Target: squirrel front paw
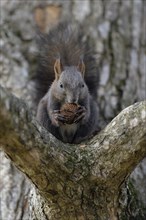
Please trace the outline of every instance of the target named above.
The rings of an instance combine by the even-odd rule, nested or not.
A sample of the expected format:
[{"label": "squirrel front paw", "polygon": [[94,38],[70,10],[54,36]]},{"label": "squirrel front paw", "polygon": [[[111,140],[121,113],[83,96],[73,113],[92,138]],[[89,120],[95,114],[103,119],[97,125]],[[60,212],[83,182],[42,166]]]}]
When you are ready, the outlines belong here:
[{"label": "squirrel front paw", "polygon": [[76,111],[72,111],[67,109],[63,110],[53,110],[51,114],[51,120],[53,125],[57,127],[58,127],[65,124],[71,124],[76,123],[76,124],[80,122],[82,120],[86,120],[87,114],[87,112],[84,106],[79,106],[77,110],[76,108]]},{"label": "squirrel front paw", "polygon": [[65,103],[62,107],[60,111],[61,115],[62,117],[63,115],[63,119],[61,116],[61,121],[62,119],[64,123],[67,124],[72,124],[80,122],[86,115],[86,110],[84,106],[81,106],[77,104],[73,103]]},{"label": "squirrel front paw", "polygon": [[51,115],[51,120],[53,125],[57,127],[58,127],[62,125],[67,123],[67,118],[60,113],[60,110],[54,110]]},{"label": "squirrel front paw", "polygon": [[76,113],[75,115],[74,122],[74,123],[78,123],[79,122],[86,117],[86,110],[84,106],[83,106],[79,107],[79,108]]}]

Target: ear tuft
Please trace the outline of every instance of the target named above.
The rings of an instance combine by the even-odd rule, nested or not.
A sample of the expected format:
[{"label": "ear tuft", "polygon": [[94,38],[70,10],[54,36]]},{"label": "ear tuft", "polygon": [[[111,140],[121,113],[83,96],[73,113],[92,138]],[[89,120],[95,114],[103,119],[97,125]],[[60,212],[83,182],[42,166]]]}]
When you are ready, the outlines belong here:
[{"label": "ear tuft", "polygon": [[82,72],[81,73],[84,78],[85,70],[85,65],[82,59],[81,58],[77,67],[77,69],[80,71],[78,72]]},{"label": "ear tuft", "polygon": [[54,65],[55,79],[57,79],[58,80],[63,70],[63,67],[61,63],[60,58],[58,60],[57,58]]}]

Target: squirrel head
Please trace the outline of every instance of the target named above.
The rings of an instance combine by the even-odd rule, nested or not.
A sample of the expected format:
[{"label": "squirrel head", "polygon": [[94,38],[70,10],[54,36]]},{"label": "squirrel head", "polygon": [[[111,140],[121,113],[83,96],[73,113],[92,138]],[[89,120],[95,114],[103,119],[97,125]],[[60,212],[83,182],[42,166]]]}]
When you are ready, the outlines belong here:
[{"label": "squirrel head", "polygon": [[84,80],[85,68],[85,66],[83,60],[80,59],[80,60],[77,66],[63,66],[60,60],[61,59],[57,59],[54,65],[55,79],[55,93],[57,98],[58,96],[60,100],[67,103],[77,103],[81,100],[84,100],[88,93],[88,89]]}]

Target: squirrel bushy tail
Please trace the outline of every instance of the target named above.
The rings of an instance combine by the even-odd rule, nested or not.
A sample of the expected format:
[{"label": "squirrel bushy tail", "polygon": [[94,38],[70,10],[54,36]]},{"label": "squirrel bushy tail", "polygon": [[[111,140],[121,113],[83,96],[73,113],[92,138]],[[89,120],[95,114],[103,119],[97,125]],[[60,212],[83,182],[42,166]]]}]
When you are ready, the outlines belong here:
[{"label": "squirrel bushy tail", "polygon": [[87,40],[86,45],[83,41],[85,36],[83,31],[78,31],[77,27],[75,27],[67,22],[64,22],[59,24],[51,30],[46,34],[39,34],[37,37],[37,41],[39,49],[39,60],[37,73],[35,77],[36,85],[36,102],[38,103],[41,98],[45,95],[55,78],[54,71],[54,64],[56,59],[60,58],[63,66],[77,66],[80,58],[84,60],[85,66],[85,81],[88,87],[91,96],[97,100],[97,89],[99,80],[99,76],[97,72],[97,67],[95,59],[89,50],[90,46]]}]

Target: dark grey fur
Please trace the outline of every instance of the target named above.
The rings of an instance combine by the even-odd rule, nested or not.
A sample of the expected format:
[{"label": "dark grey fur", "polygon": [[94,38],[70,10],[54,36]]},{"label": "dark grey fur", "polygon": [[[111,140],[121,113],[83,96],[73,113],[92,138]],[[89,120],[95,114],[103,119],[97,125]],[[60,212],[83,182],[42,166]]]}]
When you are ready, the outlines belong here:
[{"label": "dark grey fur", "polygon": [[[65,142],[74,143],[80,143],[81,141],[90,137],[97,131],[99,130],[98,123],[99,114],[96,100],[97,96],[98,77],[96,63],[92,56],[87,52],[86,47],[82,43],[82,37],[77,31],[73,30],[71,26],[65,23],[63,23],[45,35],[41,35],[39,38],[39,47],[40,51],[39,66],[38,71],[36,76],[37,88],[37,99],[40,100],[38,107],[37,116],[38,119],[44,127],[45,127],[55,136],[59,139]],[[59,111],[62,105],[67,102],[74,102],[84,107],[86,111],[80,116],[82,116],[80,120],[70,125],[66,124],[65,121],[60,114]],[[54,65],[56,59],[60,58],[63,69],[59,79],[55,80]],[[79,62],[82,58],[85,65],[85,79],[77,67]],[[63,88],[60,87],[60,84],[63,84]]]}]

